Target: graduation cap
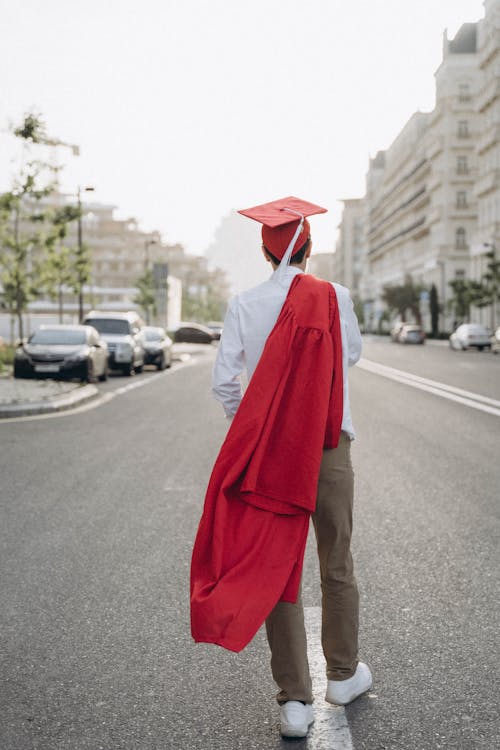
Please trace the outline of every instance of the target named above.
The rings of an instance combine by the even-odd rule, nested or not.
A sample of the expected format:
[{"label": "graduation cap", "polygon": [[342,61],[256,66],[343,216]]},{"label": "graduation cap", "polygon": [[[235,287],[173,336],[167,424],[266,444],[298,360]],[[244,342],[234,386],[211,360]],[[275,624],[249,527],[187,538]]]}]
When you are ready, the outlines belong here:
[{"label": "graduation cap", "polygon": [[262,237],[265,248],[273,255],[282,261],[280,267],[288,265],[291,256],[301,248],[310,236],[310,227],[306,217],[312,215],[326,212],[327,209],[295,197],[290,196],[268,203],[238,211],[241,214],[262,223]]}]

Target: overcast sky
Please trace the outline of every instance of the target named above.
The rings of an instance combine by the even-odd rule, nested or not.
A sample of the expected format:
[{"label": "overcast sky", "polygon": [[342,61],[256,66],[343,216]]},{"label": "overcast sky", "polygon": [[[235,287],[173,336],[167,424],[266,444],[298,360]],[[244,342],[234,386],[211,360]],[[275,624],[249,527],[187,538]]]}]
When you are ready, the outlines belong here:
[{"label": "overcast sky", "polygon": [[[482,0],[232,0],[0,0],[0,127],[3,131],[31,108],[43,113],[49,132],[82,148],[78,160],[60,148],[60,158],[68,162],[62,185],[70,192],[78,183],[95,185],[97,200],[117,205],[121,216],[136,215],[145,230],[159,228],[168,242],[181,241],[191,253],[205,251],[221,218],[230,211],[292,194],[328,207],[329,213],[314,220],[315,251],[332,249],[340,213],[339,199],[362,196],[369,155],[388,146],[415,109],[431,110],[434,103],[434,72],[441,60],[444,27],[452,37],[463,22],[475,21],[483,16]],[[0,189],[7,188],[12,138],[0,133]]]}]

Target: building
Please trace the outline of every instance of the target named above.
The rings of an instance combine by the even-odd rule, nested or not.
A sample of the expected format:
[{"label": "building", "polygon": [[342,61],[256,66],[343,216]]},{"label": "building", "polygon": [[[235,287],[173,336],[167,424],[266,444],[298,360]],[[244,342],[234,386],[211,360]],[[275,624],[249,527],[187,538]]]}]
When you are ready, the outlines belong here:
[{"label": "building", "polygon": [[[374,331],[387,314],[383,298],[384,286],[401,285],[407,277],[425,288],[421,295],[420,314],[425,328],[430,329],[430,315],[427,290],[435,283],[441,307],[440,330],[450,330],[455,322],[449,302],[453,293],[448,283],[454,279],[468,277],[470,273],[470,249],[478,221],[478,203],[475,188],[478,179],[477,144],[480,124],[475,102],[482,85],[482,78],[477,51],[478,23],[463,24],[453,40],[443,37],[443,60],[436,73],[436,103],[432,112],[415,112],[388,149],[380,152],[370,161],[366,182],[366,193],[359,205],[359,224],[364,230],[364,242],[356,253],[349,240],[352,211],[350,205],[341,224],[339,266],[345,279],[352,279],[363,302],[366,326]],[[362,270],[356,280],[355,262]]]},{"label": "building", "polygon": [[[500,256],[500,0],[486,0],[484,4],[485,8],[485,17],[478,23],[478,41],[477,48],[478,64],[481,74],[481,87],[475,99],[475,107],[479,130],[476,146],[478,175],[473,189],[477,203],[477,227],[473,237],[470,267],[470,277],[479,281],[487,268],[488,260],[485,253],[494,249],[497,261]],[[492,305],[487,308],[473,308],[471,318],[476,322],[480,322],[495,328],[500,322],[500,313],[497,305],[495,310]]]},{"label": "building", "polygon": [[[205,320],[223,318],[229,291],[225,275],[220,269],[209,270],[206,257],[187,254],[181,244],[164,243],[159,232],[144,232],[135,218],[121,219],[115,216],[116,206],[86,200],[82,204],[82,241],[89,249],[91,261],[90,283],[84,287],[85,310],[94,309],[122,311],[136,309],[137,281],[146,269],[151,269],[157,282],[157,315],[151,322],[171,329],[176,327],[182,318]],[[41,323],[53,323],[58,321],[58,303],[43,295],[29,304],[26,322],[27,333]],[[64,322],[76,322],[78,315],[77,295],[67,287],[63,294]],[[40,203],[40,208],[54,210],[76,202],[74,197],[54,192]],[[68,232],[62,243],[73,249],[78,246],[78,223],[74,221],[68,225]],[[6,335],[11,323],[5,314],[5,320],[0,321],[0,335]],[[35,252],[29,262],[34,265],[39,259]],[[25,232],[30,232],[31,224],[20,228]]]},{"label": "building", "polygon": [[365,240],[364,233],[364,219],[365,205],[363,199],[347,199],[342,201],[343,207],[342,219],[339,225],[339,233],[333,258],[334,274],[333,279],[349,288],[353,299],[360,299],[360,282],[364,259]]}]

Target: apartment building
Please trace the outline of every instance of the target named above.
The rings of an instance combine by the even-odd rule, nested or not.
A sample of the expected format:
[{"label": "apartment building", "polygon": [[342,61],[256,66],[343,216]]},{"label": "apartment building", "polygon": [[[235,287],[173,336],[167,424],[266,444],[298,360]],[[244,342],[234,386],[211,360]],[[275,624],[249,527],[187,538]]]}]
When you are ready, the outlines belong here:
[{"label": "apartment building", "polygon": [[[479,132],[476,146],[478,175],[473,189],[477,203],[477,225],[471,248],[470,274],[472,278],[479,279],[486,270],[488,260],[485,253],[494,249],[497,260],[500,256],[500,0],[486,0],[484,4],[485,8],[485,17],[478,23],[478,38],[477,51],[478,63],[481,74],[481,87],[475,99],[476,114],[479,127]],[[490,308],[473,308],[471,317],[474,321],[495,327],[500,322],[500,311]]]},{"label": "apartment building", "polygon": [[[470,249],[478,218],[478,202],[474,189],[478,176],[476,144],[480,127],[475,98],[481,87],[482,78],[477,53],[477,23],[463,25],[453,39],[443,38],[443,60],[436,73],[436,103],[432,112],[415,112],[388,149],[380,152],[370,161],[366,182],[366,193],[360,204],[359,224],[364,225],[364,246],[357,252],[358,264],[361,257],[361,270],[357,283],[368,327],[375,329],[385,310],[383,292],[385,285],[400,285],[408,275],[417,284],[424,284],[428,288],[435,283],[443,310],[440,322],[441,330],[449,330],[453,325],[453,313],[446,307],[451,295],[450,280],[470,275]],[[424,291],[421,301],[421,312],[424,325],[430,327],[428,296]],[[345,276],[355,278],[354,261],[345,250],[339,255],[352,266]],[[348,229],[342,221],[339,249],[343,248]]]}]

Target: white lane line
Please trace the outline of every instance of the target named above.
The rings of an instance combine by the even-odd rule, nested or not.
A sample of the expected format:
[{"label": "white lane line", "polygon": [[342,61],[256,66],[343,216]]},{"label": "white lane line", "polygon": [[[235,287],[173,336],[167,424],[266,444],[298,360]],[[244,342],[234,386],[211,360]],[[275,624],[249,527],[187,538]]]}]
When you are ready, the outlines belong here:
[{"label": "white lane line", "polygon": [[344,708],[331,705],[325,702],[326,681],[325,661],[321,645],[321,607],[306,607],[304,611],[308,645],[308,657],[313,686],[315,720],[308,734],[306,747],[310,750],[353,750],[352,740]]},{"label": "white lane line", "polygon": [[357,367],[393,380],[461,404],[500,417],[500,401],[443,383],[425,378],[363,358],[357,362]]},{"label": "white lane line", "polygon": [[132,390],[148,385],[158,379],[167,376],[171,377],[177,372],[187,367],[195,364],[197,360],[194,358],[188,361],[184,361],[168,370],[128,384],[113,391],[105,393],[95,399],[74,408],[58,412],[53,412],[46,414],[29,415],[20,417],[9,417],[0,419],[0,426],[4,423],[14,423],[66,417],[92,410],[101,406],[113,400],[116,396],[120,396]]}]

